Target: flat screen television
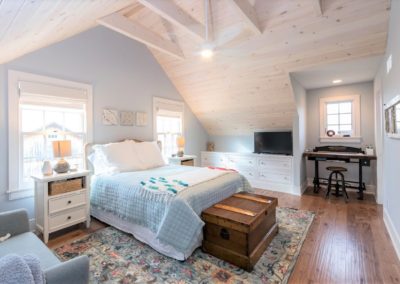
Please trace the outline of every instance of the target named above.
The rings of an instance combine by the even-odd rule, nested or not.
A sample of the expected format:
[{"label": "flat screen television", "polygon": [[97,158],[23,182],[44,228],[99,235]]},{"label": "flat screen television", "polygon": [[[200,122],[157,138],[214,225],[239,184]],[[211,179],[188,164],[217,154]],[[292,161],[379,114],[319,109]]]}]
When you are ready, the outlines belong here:
[{"label": "flat screen television", "polygon": [[293,145],[292,132],[254,132],[254,152],[257,153],[279,154],[288,155],[293,155]]}]

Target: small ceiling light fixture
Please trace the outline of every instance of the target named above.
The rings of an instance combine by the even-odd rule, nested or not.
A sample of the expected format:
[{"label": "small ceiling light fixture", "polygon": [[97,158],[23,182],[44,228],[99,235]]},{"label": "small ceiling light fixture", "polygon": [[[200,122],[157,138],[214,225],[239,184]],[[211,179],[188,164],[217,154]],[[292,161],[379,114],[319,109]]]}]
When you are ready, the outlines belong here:
[{"label": "small ceiling light fixture", "polygon": [[333,84],[337,84],[342,82],[342,79],[336,79],[332,81]]},{"label": "small ceiling light fixture", "polygon": [[205,42],[202,46],[202,49],[200,53],[203,58],[211,58],[214,54],[213,47],[209,40],[209,0],[205,0],[204,3],[205,23]]}]

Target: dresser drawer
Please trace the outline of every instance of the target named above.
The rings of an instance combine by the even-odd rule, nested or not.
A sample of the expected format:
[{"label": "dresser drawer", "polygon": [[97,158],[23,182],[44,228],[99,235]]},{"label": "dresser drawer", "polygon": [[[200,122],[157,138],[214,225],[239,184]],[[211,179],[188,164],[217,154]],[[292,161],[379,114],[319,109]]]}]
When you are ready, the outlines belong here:
[{"label": "dresser drawer", "polygon": [[259,177],[262,181],[263,180],[274,183],[286,184],[290,184],[291,182],[291,175],[287,174],[274,173],[270,172],[261,172],[259,173]]},{"label": "dresser drawer", "polygon": [[85,221],[86,219],[86,212],[85,207],[81,207],[73,210],[70,210],[66,212],[52,216],[49,217],[49,229],[50,231],[54,231],[70,225],[71,224]]},{"label": "dresser drawer", "polygon": [[86,192],[84,191],[80,191],[79,193],[75,194],[70,194],[62,197],[49,199],[49,214],[52,214],[68,209],[81,206],[86,204]]},{"label": "dresser drawer", "polygon": [[246,156],[236,155],[229,155],[228,158],[228,162],[229,168],[239,169],[244,168],[253,167],[257,165],[257,161],[256,158]]},{"label": "dresser drawer", "polygon": [[292,165],[292,164],[291,160],[287,159],[289,160],[284,159],[282,160],[274,159],[270,159],[260,158],[258,162],[259,166],[262,167],[274,169],[278,168],[283,169],[291,169]]}]

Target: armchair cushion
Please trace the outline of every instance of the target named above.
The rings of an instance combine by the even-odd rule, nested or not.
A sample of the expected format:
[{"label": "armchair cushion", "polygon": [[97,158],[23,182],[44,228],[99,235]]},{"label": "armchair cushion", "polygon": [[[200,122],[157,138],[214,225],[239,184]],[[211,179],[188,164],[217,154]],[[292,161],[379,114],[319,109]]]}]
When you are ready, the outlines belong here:
[{"label": "armchair cushion", "polygon": [[0,244],[0,256],[2,256],[13,253],[21,256],[27,254],[27,253],[35,255],[39,258],[41,267],[43,269],[45,269],[60,263],[58,259],[44,244],[38,237],[31,232],[27,232],[13,237]]}]

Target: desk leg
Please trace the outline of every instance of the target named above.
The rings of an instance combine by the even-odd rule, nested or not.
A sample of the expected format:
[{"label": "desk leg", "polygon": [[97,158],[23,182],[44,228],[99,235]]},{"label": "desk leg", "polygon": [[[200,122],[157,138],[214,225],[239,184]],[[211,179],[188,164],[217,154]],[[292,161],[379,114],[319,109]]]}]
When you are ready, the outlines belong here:
[{"label": "desk leg", "polygon": [[363,200],[363,173],[362,171],[363,167],[362,160],[359,160],[359,186],[358,191],[359,189],[359,195],[358,199],[361,200]]},{"label": "desk leg", "polygon": [[315,166],[314,181],[313,179],[314,189],[314,193],[318,193],[320,188],[319,179],[319,164],[318,160],[315,160],[314,162]]}]

